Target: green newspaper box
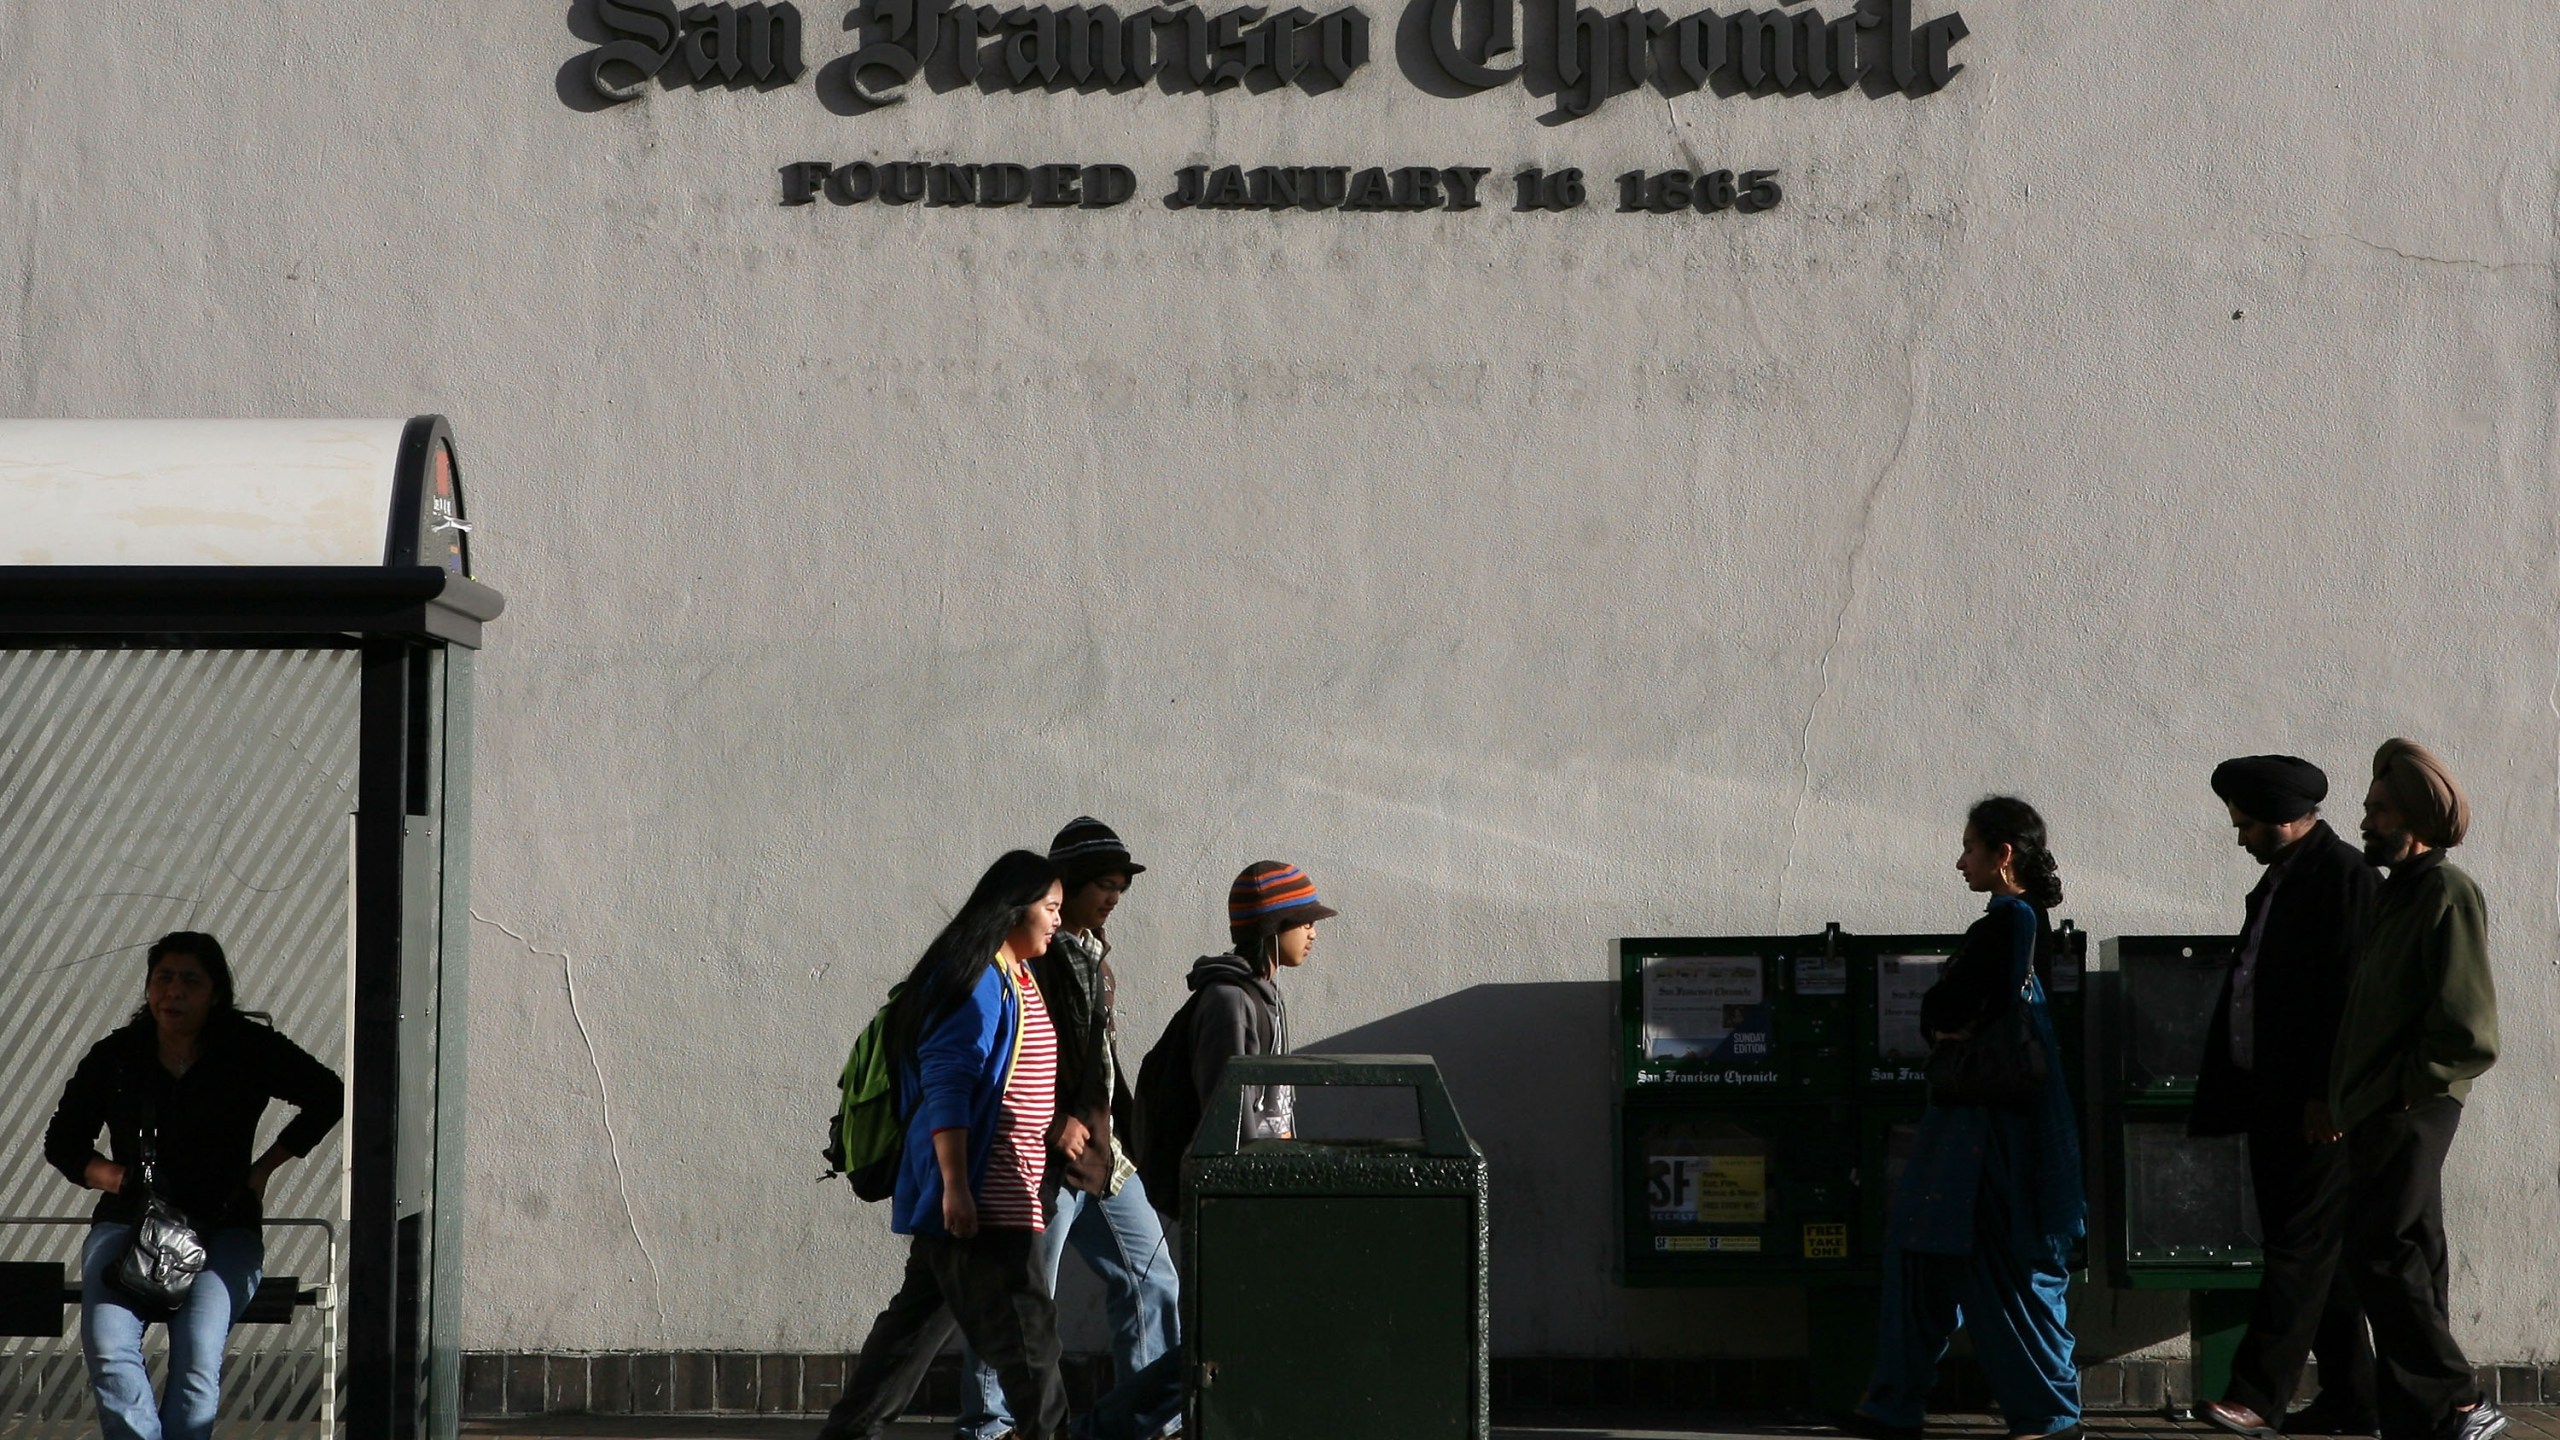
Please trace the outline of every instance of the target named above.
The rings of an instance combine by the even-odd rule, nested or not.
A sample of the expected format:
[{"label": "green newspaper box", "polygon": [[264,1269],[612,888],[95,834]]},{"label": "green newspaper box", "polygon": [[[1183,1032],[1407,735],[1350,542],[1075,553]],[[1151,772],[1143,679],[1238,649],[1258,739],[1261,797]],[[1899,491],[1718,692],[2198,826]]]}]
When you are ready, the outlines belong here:
[{"label": "green newspaper box", "polygon": [[2101,1235],[2110,1281],[2121,1288],[2188,1291],[2194,1394],[2207,1397],[2222,1395],[2262,1270],[2261,1238],[2245,1140],[2239,1136],[2196,1138],[2188,1134],[2194,1091],[2220,992],[2238,954],[2230,936],[2121,937],[2107,942],[2097,996],[2109,1052],[2096,1072],[2104,1077],[2099,1142],[2102,1158]]},{"label": "green newspaper box", "polygon": [[2088,935],[2066,920],[2056,927],[2055,946],[2047,989],[2048,1005],[2061,1054],[2057,1059],[2075,1104],[2075,1112],[2084,1111],[2089,1079],[2094,1069],[2085,1044],[2087,1007]]},{"label": "green newspaper box", "polygon": [[1853,1062],[1860,1096],[1878,1102],[1903,1105],[1926,1102],[1925,1068],[1931,1045],[1920,1023],[1920,1002],[1963,943],[1962,934],[1860,936],[1849,942],[1855,1045]]},{"label": "green newspaper box", "polygon": [[1622,939],[1615,943],[1620,983],[1621,1089],[1665,1092],[1710,1089],[1765,1098],[1775,1095],[1832,1095],[1844,1092],[1850,1080],[1847,961],[1836,926],[1824,934],[1788,937],[1690,937]]},{"label": "green newspaper box", "polygon": [[1860,1264],[1860,1136],[1854,1106],[1844,1101],[1625,1104],[1619,1108],[1617,1142],[1621,1197],[1619,1273],[1631,1285],[1777,1285],[1857,1278],[1871,1268]]},{"label": "green newspaper box", "polygon": [[2237,951],[2229,936],[2123,937],[2109,942],[2109,1054],[2104,1069],[2112,1078],[2101,1128],[2107,1208],[2107,1263],[2115,1284],[2131,1288],[2198,1289],[2254,1287],[2260,1258],[2256,1208],[2242,1136],[2196,1139],[2187,1134],[2195,1085],[2209,1036],[2210,1019]]},{"label": "green newspaper box", "polygon": [[[1843,941],[1849,957],[1855,1045],[1853,1063],[1861,1096],[1885,1103],[1925,1103],[1925,1066],[1931,1045],[1918,1020],[1920,1000],[1964,942],[1961,933],[1858,937]],[[2086,1094],[2085,1020],[2087,935],[2067,920],[2056,927],[2046,990],[2049,1011],[2062,1053],[2056,1058],[2075,1101]]]}]

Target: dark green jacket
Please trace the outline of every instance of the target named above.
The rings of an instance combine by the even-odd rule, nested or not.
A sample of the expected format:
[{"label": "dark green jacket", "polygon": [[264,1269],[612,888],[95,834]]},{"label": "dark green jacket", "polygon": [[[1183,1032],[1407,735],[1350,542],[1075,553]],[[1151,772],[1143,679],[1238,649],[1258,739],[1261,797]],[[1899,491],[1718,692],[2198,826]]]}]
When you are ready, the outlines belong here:
[{"label": "dark green jacket", "polygon": [[2388,1110],[2442,1096],[2464,1097],[2472,1079],[2490,1068],[2498,1050],[2495,987],[2486,947],[2486,908],[2476,883],[2435,850],[2395,866],[2376,894],[2332,1060],[2331,1095],[2334,1122],[2342,1131]]}]

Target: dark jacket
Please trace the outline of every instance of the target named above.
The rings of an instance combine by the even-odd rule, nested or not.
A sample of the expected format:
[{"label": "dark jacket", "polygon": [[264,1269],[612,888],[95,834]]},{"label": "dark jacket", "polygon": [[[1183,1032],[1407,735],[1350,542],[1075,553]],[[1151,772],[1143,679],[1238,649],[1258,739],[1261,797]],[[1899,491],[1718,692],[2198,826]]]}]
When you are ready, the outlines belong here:
[{"label": "dark jacket", "polygon": [[1061,1183],[1089,1194],[1107,1193],[1113,1169],[1113,1140],[1134,1133],[1131,1123],[1132,1096],[1116,1050],[1115,987],[1108,959],[1109,943],[1099,935],[1089,939],[1061,930],[1031,967],[1058,1036],[1059,1113],[1082,1121],[1091,1137],[1081,1159],[1071,1161],[1059,1153],[1051,1156],[1054,1177]]},{"label": "dark jacket", "polygon": [[2236,967],[2227,975],[2208,1030],[2189,1131],[2203,1137],[2249,1130],[2253,1112],[2271,1108],[2295,1117],[2310,1102],[2326,1100],[2334,1048],[2366,922],[2381,878],[2358,849],[2320,821],[2277,866],[2271,866],[2246,900],[2241,941],[2265,910],[2254,969],[2253,1067],[2245,1071],[2234,1063],[2229,1040]]},{"label": "dark jacket", "polygon": [[[1969,927],[1960,946],[1921,1001],[1921,1024],[1926,1035],[1970,1030],[2016,1000],[2019,992],[2015,977],[2017,919],[2008,908],[1995,905]],[[2032,962],[2039,979],[2049,977],[2055,940],[2047,913],[2027,903],[2035,928]]]},{"label": "dark jacket", "polygon": [[96,1043],[74,1069],[46,1131],[43,1154],[50,1165],[81,1186],[101,1127],[111,1135],[108,1158],[128,1168],[125,1193],[101,1196],[92,1211],[96,1220],[130,1223],[141,1210],[141,1136],[157,1129],[156,1193],[186,1214],[199,1230],[258,1225],[263,1207],[248,1185],[259,1123],[271,1098],[299,1108],[275,1142],[297,1157],[308,1154],[341,1118],[345,1090],[338,1075],[269,1026],[237,1016],[210,1022],[200,1039],[198,1058],[183,1076],[173,1076],[159,1063],[156,1030],[148,1018],[129,1024]]},{"label": "dark jacket", "polygon": [[[1911,1152],[1894,1189],[1886,1228],[1891,1245],[1917,1254],[1976,1255],[2002,1231],[2018,1259],[2048,1256],[2086,1231],[2086,1206],[2076,1119],[2064,1073],[2050,1070],[2040,1099],[2021,1110],[1974,1105],[1928,1106],[1913,1135]],[[1922,1002],[1922,1023],[1928,1030],[1952,1033],[1973,1028],[2010,1006],[2025,1004],[2025,1019],[2050,1056],[2061,1054],[2041,988],[2023,984],[2029,969],[2050,967],[2055,940],[2046,913],[2020,897],[1994,895]],[[1996,1199],[2000,1214],[1977,1213]]]},{"label": "dark jacket", "polygon": [[2377,893],[2336,1042],[2330,1079],[2334,1122],[2342,1131],[2387,1110],[2440,1097],[2465,1098],[2473,1078],[2492,1067],[2499,1043],[2495,983],[2486,947],[2485,904],[2477,884],[2438,849],[2396,865]]},{"label": "dark jacket", "polygon": [[[1192,1078],[1204,1115],[1228,1058],[1238,1055],[1272,1055],[1288,1053],[1286,1007],[1274,977],[1257,973],[1253,964],[1233,952],[1196,960],[1187,981],[1197,997],[1190,1029],[1193,1047]],[[1294,1132],[1294,1094],[1289,1086],[1256,1086],[1245,1089],[1244,1140],[1289,1138]]]}]

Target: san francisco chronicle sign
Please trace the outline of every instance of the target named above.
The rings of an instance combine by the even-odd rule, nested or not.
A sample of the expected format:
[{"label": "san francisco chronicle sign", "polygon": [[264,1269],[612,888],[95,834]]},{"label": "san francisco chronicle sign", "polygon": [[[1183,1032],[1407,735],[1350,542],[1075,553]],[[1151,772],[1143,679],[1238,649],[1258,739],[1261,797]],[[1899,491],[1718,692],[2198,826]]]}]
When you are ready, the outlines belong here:
[{"label": "san francisco chronicle sign", "polygon": [[[1934,95],[1964,68],[1953,53],[1971,31],[1958,11],[1922,18],[1911,0],[1856,0],[1839,14],[1799,0],[1722,12],[1710,7],[1676,17],[1640,4],[1609,13],[1568,0],[1411,0],[1400,58],[1411,82],[1453,96],[1515,85],[1552,98],[1557,121],[1590,115],[1611,97],[1650,87],[1666,94],[1824,95],[1857,88],[1874,97]],[[1372,62],[1373,21],[1356,3],[1327,11],[1245,5],[1212,12],[1197,5],[976,6],[949,0],[859,0],[842,18],[855,43],[817,72],[850,114],[904,102],[916,91],[1123,91],[1151,84],[1172,93],[1332,92]],[[802,14],[791,0],[679,5],[678,0],[594,0],[604,39],[575,65],[600,99],[619,104],[657,88],[786,87],[810,78]],[[1123,165],[799,161],[781,166],[783,203],[1111,209],[1138,194],[1138,177]],[[1401,211],[1479,209],[1491,166],[1184,166],[1161,198],[1167,209]],[[1631,213],[1754,213],[1776,207],[1783,193],[1774,169],[1628,171],[1615,179],[1618,210]],[[1580,169],[1519,169],[1506,184],[1514,211],[1563,211],[1583,207],[1590,190]]]},{"label": "san francisco chronicle sign", "polygon": [[[1678,17],[1640,6],[1608,14],[1567,0],[1413,0],[1434,67],[1455,88],[1480,91],[1517,83],[1550,87],[1563,117],[1589,115],[1609,97],[1650,85],[1671,93],[1712,87],[1750,93],[1830,93],[1861,85],[1873,93],[1934,94],[1964,68],[1951,57],[1970,30],[1959,12],[1918,19],[1913,0],[1860,0],[1844,15],[1788,0],[1764,10],[1701,10]],[[1340,87],[1371,62],[1373,24],[1357,4],[1325,12],[1245,6],[1212,12],[1193,4],[1120,10],[1109,4],[999,7],[940,0],[862,0],[844,19],[858,43],[837,63],[850,96],[863,108],[900,103],[920,76],[936,89],[1123,90],[1149,85],[1207,93],[1292,87],[1315,93]],[[806,73],[803,18],[792,0],[680,5],[677,0],[597,0],[595,15],[609,38],[583,58],[583,72],[599,97],[616,102],[639,97],[652,82],[698,87],[798,85]]]}]

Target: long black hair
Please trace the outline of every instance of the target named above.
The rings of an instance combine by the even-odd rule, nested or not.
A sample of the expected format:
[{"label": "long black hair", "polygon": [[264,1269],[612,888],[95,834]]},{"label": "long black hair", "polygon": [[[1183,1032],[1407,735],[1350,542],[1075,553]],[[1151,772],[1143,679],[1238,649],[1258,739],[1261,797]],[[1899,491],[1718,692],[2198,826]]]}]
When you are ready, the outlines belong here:
[{"label": "long black hair", "polygon": [[960,1004],[976,988],[1005,939],[1060,880],[1058,868],[1043,856],[1023,849],[1006,852],[984,873],[965,902],[912,967],[893,1006],[888,1028],[894,1055],[912,1058],[924,1029]]},{"label": "long black hair", "polygon": [[2038,910],[2049,911],[2062,903],[2064,893],[2055,859],[2048,846],[2046,825],[2038,812],[2024,800],[2011,796],[1994,795],[1977,802],[1968,813],[1967,824],[1986,847],[2011,846],[2013,872],[2028,899]]},{"label": "long black hair", "polygon": [[148,947],[144,975],[146,999],[131,1015],[131,1023],[141,1027],[154,1024],[146,993],[151,973],[162,959],[174,953],[195,957],[212,986],[213,996],[206,1023],[207,1033],[229,1021],[243,1019],[272,1024],[271,1017],[263,1012],[241,1010],[237,1004],[234,976],[225,951],[216,937],[206,932],[178,931],[162,936]]}]

